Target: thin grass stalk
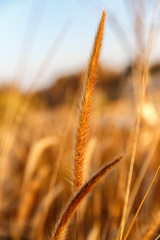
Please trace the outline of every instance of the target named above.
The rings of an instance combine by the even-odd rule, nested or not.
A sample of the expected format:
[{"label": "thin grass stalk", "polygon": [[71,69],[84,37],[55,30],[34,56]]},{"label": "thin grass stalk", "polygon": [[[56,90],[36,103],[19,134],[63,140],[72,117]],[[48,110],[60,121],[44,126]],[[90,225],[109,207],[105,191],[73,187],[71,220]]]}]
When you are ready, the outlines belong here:
[{"label": "thin grass stalk", "polygon": [[[120,240],[122,240],[126,221],[128,204],[129,197],[132,178],[134,165],[136,156],[138,140],[139,138],[140,127],[142,111],[143,104],[145,97],[146,86],[147,84],[149,73],[149,64],[152,46],[153,38],[153,32],[155,17],[155,15],[153,15],[153,21],[150,30],[150,32],[147,47],[146,57],[143,69],[142,76],[142,80],[140,94],[140,98],[138,108],[136,124],[134,137],[132,150],[130,163],[128,177],[126,192],[125,198],[123,211],[121,224],[120,227]],[[155,1],[155,6],[157,5],[157,1]]]},{"label": "thin grass stalk", "polygon": [[159,165],[156,171],[156,173],[155,173],[153,178],[144,196],[139,206],[133,219],[127,232],[124,238],[124,240],[127,240],[128,237],[135,221],[137,217],[138,213],[139,215],[139,211],[140,211],[145,200],[154,182],[160,169],[160,165]]},{"label": "thin grass stalk", "polygon": [[63,236],[66,229],[66,227],[73,214],[80,203],[94,187],[102,178],[105,174],[109,172],[116,164],[118,164],[121,159],[121,157],[120,157],[111,163],[106,165],[99,170],[90,180],[85,183],[75,195],[71,199],[68,204],[65,210],[63,211],[58,223],[55,229],[52,240],[60,240]]},{"label": "thin grass stalk", "polygon": [[133,187],[133,189],[130,196],[129,203],[128,211],[126,219],[126,221],[128,217],[132,208],[133,204],[139,189],[146,172],[151,161],[158,145],[160,138],[160,131],[159,129],[156,133],[156,135],[154,137],[153,143],[152,143],[150,152],[148,154],[143,164],[139,174]]},{"label": "thin grass stalk", "polygon": [[156,240],[160,239],[160,234],[154,239]]},{"label": "thin grass stalk", "polygon": [[145,79],[146,81],[145,73],[142,78],[142,84],[141,91],[140,102],[139,102],[137,118],[135,132],[134,137],[132,150],[130,163],[128,176],[126,192],[125,198],[123,211],[121,225],[120,236],[120,240],[122,240],[123,236],[123,234],[125,226],[127,210],[128,206],[128,203],[130,192],[131,183],[132,179],[134,164],[136,156],[138,140],[139,139],[139,135],[141,119],[142,108],[145,94]]},{"label": "thin grass stalk", "polygon": [[93,48],[93,50],[90,61],[88,73],[84,89],[84,92],[82,96],[82,101],[80,107],[79,125],[78,127],[76,139],[75,159],[74,174],[74,185],[76,192],[80,188],[84,181],[84,172],[83,174],[84,168],[84,163],[86,150],[89,136],[89,123],[91,108],[91,104],[94,90],[96,81],[96,76],[101,47],[103,37],[104,27],[106,15],[105,11],[103,11],[101,20],[98,29]]}]

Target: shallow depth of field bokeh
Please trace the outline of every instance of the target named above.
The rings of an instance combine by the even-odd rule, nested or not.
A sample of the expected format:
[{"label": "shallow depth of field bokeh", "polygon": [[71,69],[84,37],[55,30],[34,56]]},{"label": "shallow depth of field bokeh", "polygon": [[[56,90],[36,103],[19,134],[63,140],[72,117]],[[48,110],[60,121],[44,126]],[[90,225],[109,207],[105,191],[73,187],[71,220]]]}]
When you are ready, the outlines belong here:
[{"label": "shallow depth of field bokeh", "polygon": [[[106,24],[97,76],[97,81],[92,104],[89,131],[89,139],[86,152],[85,177],[85,182],[103,165],[110,162],[118,156],[122,156],[122,160],[94,189],[83,201],[79,206],[78,227],[75,215],[69,223],[66,239],[91,240],[105,240],[120,239],[120,234],[123,215],[130,163],[135,139],[135,134],[137,130],[137,145],[135,151],[135,159],[125,222],[123,237],[124,238],[160,163],[160,57],[159,30],[160,24],[159,1],[136,0],[112,1],[77,1],[60,1],[60,5],[47,0],[46,5],[41,1],[24,1],[24,5],[18,0],[10,1],[0,1],[1,12],[0,34],[2,42],[0,64],[0,131],[0,239],[39,239],[51,239],[52,232],[66,203],[74,193],[73,180],[75,146],[79,104],[83,79],[87,69],[96,31],[103,7],[107,13]],[[138,214],[127,238],[135,240],[145,239],[152,240],[157,239],[160,234],[160,174],[159,171]],[[141,102],[141,96],[142,90],[146,91]],[[137,128],[137,121],[139,121],[139,132]],[[28,13],[23,17],[23,11]]]}]

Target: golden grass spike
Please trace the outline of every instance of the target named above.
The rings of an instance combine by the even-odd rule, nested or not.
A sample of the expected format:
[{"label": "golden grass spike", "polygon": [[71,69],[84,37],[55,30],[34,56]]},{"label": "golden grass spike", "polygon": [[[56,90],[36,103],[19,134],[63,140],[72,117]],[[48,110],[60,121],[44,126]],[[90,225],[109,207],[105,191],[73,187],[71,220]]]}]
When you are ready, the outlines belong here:
[{"label": "golden grass spike", "polygon": [[152,186],[158,173],[160,169],[160,165],[159,165],[155,174],[154,175],[152,180],[143,198],[139,206],[133,219],[127,232],[124,238],[124,240],[127,240],[131,230],[136,219],[138,214],[141,209],[144,202],[148,194],[150,189]]},{"label": "golden grass spike", "polygon": [[82,101],[80,105],[80,111],[79,124],[77,132],[76,141],[75,160],[74,175],[75,179],[74,180],[74,184],[76,191],[80,188],[83,183],[83,166],[88,139],[89,131],[89,122],[91,107],[91,103],[94,89],[95,85],[95,82],[98,64],[103,35],[104,29],[105,19],[106,15],[105,11],[103,11],[101,20],[98,29],[93,48],[93,50],[90,61],[89,66],[87,77],[85,84],[84,91],[82,97]]},{"label": "golden grass spike", "polygon": [[53,240],[60,240],[63,236],[67,225],[73,214],[80,203],[87,195],[93,188],[102,178],[105,174],[109,172],[121,159],[123,157],[120,157],[111,163],[106,165],[99,170],[91,179],[87,181],[73,197],[69,202],[65,210],[63,211],[58,223],[52,239]]}]

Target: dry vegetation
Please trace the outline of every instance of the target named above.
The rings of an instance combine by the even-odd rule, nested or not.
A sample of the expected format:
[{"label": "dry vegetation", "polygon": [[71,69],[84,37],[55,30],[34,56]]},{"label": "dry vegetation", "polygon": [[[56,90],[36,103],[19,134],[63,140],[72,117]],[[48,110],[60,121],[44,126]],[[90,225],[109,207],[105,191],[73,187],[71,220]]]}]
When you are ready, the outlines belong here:
[{"label": "dry vegetation", "polygon": [[[1,91],[0,100],[0,125],[1,129],[0,136],[1,161],[0,182],[0,239],[45,239],[49,240],[70,239],[104,240],[111,239],[144,239],[148,240],[157,239],[160,233],[160,204],[159,149],[160,145],[159,98],[159,89],[151,86],[149,66],[150,52],[149,46],[144,59],[141,54],[129,76],[110,73],[111,79],[115,79],[112,89],[117,87],[118,78],[122,80],[118,88],[116,96],[107,96],[103,86],[107,86],[109,92],[112,84],[105,85],[102,71],[97,79],[100,83],[95,91],[96,78],[105,22],[105,12],[103,12],[93,48],[87,73],[82,76],[80,92],[76,95],[69,93],[73,97],[66,102],[64,96],[58,104],[53,97],[47,108],[48,99],[44,102],[46,93],[38,93],[34,99],[31,94],[21,95],[17,89],[8,89]],[[114,166],[114,171],[110,171]]]}]

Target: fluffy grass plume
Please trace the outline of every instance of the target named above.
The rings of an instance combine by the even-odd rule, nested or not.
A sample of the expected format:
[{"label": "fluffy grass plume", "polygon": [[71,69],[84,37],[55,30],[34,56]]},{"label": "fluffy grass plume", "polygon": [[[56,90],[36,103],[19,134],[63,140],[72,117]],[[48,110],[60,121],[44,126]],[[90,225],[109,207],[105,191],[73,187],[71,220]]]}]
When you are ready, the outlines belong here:
[{"label": "fluffy grass plume", "polygon": [[91,107],[92,98],[95,86],[98,63],[101,47],[103,36],[105,22],[106,14],[104,10],[103,11],[100,23],[98,29],[93,48],[93,50],[90,61],[89,66],[88,72],[84,88],[84,91],[82,95],[82,101],[80,105],[80,112],[79,121],[76,139],[75,159],[74,174],[74,185],[76,192],[80,188],[83,183],[84,176],[83,175],[83,168],[87,144],[88,143],[89,131],[89,122]]}]

